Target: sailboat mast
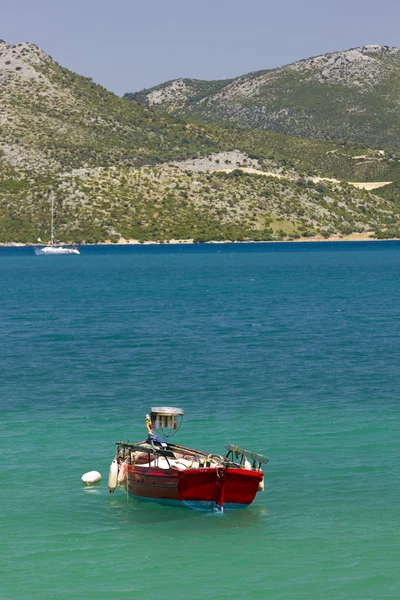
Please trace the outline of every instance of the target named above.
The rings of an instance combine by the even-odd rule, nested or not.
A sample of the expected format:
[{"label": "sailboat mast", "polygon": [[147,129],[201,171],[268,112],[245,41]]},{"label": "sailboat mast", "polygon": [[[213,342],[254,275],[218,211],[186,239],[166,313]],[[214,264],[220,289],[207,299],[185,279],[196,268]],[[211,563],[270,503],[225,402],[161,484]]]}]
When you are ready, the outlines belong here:
[{"label": "sailboat mast", "polygon": [[51,243],[54,244],[54,230],[53,232],[54,226],[54,193],[55,192],[51,191],[51,201],[52,205],[51,210]]}]

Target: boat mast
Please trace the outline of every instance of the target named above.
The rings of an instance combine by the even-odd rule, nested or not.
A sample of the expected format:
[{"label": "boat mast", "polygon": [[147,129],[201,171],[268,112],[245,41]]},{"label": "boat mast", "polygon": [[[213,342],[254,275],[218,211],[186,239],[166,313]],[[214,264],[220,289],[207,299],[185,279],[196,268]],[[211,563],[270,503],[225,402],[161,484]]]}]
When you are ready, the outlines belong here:
[{"label": "boat mast", "polygon": [[54,233],[53,229],[54,221],[54,193],[55,192],[51,191],[51,205],[52,203],[51,210],[51,244],[54,245]]}]

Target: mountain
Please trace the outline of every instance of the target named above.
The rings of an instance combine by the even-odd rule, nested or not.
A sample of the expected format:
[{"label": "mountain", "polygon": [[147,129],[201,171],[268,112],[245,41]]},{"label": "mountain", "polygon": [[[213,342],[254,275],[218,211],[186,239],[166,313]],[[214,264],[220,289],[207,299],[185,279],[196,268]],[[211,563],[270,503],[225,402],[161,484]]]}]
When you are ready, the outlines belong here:
[{"label": "mountain", "polygon": [[370,45],[309,58],[276,69],[253,72],[231,80],[209,82],[187,79],[174,80],[135,94],[124,94],[126,99],[157,107],[168,113],[212,123],[228,123],[237,126],[268,130],[306,138],[360,142],[379,148],[400,148],[400,49],[386,46]]},{"label": "mountain", "polygon": [[80,76],[60,66],[38,47],[27,43],[10,46],[3,41],[0,45],[0,129],[2,143],[0,147],[12,165],[25,164],[36,170],[42,164],[45,170],[63,167],[80,167],[84,165],[115,164],[147,164],[179,157],[183,158],[198,152],[217,148],[201,127],[191,126],[189,130],[185,123],[177,119],[166,117],[144,107],[124,102],[118,97],[95,83],[91,79]]},{"label": "mountain", "polygon": [[[400,203],[398,199],[400,176],[400,156],[394,152],[384,152],[349,143],[345,145],[294,137],[267,131],[189,122],[178,116],[165,114],[157,108],[122,99],[93,82],[62,67],[35,45],[26,43],[12,46],[0,41],[0,243],[34,243],[39,235],[45,241],[50,235],[50,190],[55,194],[55,228],[57,241],[96,242],[134,239],[143,242],[175,239],[212,240],[272,240],[304,237],[357,234],[396,235],[400,230]],[[203,87],[199,82],[192,91],[198,98],[211,89],[216,93],[230,83],[214,82]]]}]

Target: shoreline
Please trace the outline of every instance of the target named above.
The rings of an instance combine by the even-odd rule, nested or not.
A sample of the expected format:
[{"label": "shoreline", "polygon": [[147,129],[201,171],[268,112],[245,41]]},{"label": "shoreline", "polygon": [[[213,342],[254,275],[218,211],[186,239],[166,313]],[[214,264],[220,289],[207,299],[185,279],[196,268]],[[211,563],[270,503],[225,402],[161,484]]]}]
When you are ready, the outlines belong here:
[{"label": "shoreline", "polygon": [[[312,242],[316,243],[337,242],[371,242],[394,241],[399,241],[400,238],[394,238],[380,239],[368,236],[364,234],[352,234],[345,236],[332,236],[328,238],[321,236],[306,237],[289,240],[268,240],[260,241],[250,240],[246,241],[224,240],[212,240],[204,242],[196,242],[192,239],[183,240],[173,239],[164,242],[152,241],[147,241],[141,242],[134,239],[126,239],[122,238],[117,242],[112,242],[108,241],[91,244],[87,243],[79,243],[78,246],[117,246],[138,245],[142,246],[151,245],[189,245],[218,244],[266,244],[307,243]],[[37,247],[43,246],[46,244],[10,242],[8,243],[0,243],[0,248]],[[71,243],[65,242],[61,242],[57,245],[68,245]]]}]

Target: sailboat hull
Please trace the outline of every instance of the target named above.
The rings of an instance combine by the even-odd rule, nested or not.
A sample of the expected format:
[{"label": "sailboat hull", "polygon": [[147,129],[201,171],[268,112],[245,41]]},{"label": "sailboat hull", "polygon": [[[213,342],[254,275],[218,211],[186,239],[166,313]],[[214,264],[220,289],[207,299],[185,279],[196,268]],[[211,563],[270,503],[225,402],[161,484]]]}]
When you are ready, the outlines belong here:
[{"label": "sailboat hull", "polygon": [[79,250],[75,248],[64,247],[60,246],[60,247],[47,246],[40,248],[35,248],[34,250],[36,255],[69,255],[73,254],[78,255],[80,254]]}]

